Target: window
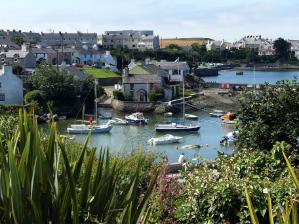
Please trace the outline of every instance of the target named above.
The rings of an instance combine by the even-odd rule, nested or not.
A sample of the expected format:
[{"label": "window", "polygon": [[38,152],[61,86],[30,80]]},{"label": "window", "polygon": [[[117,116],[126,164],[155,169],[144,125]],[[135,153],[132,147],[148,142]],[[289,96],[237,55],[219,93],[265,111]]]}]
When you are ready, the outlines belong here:
[{"label": "window", "polygon": [[18,62],[18,58],[14,58],[14,62],[17,63]]},{"label": "window", "polygon": [[0,81],[0,89],[2,87],[2,83]]},{"label": "window", "polygon": [[131,83],[130,86],[130,91],[133,91],[134,89],[134,84]]},{"label": "window", "polygon": [[0,93],[0,101],[5,101],[5,94]]}]

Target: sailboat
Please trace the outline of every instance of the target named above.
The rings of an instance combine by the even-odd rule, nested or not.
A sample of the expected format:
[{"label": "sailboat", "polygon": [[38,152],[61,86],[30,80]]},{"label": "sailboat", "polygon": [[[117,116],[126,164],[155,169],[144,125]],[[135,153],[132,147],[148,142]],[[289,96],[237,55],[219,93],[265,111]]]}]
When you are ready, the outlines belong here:
[{"label": "sailboat", "polygon": [[[200,125],[196,125],[190,124],[188,125],[175,123],[172,123],[168,124],[160,124],[156,125],[156,126],[155,130],[158,132],[194,132],[199,130],[200,129]],[[186,117],[185,110],[185,96],[184,91],[185,93],[184,79],[184,75],[183,77],[183,120],[184,122]]]},{"label": "sailboat", "polygon": [[[69,125],[71,126],[67,128],[67,132],[70,134],[88,134],[91,130],[93,134],[98,133],[107,133],[111,131],[112,127],[112,123],[109,121],[105,124],[98,125],[97,118],[98,120],[97,109],[97,81],[95,78],[94,96],[95,94],[95,122],[89,122],[89,124],[84,123],[80,124],[75,124]],[[83,119],[82,119],[84,122],[84,109],[82,110],[83,114]]]}]

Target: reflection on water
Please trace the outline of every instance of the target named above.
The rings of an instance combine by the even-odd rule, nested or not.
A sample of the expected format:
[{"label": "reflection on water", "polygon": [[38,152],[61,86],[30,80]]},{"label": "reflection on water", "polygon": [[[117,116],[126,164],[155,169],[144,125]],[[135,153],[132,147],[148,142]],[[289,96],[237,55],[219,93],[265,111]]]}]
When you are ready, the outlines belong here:
[{"label": "reflection on water", "polygon": [[[163,122],[168,119],[170,119],[160,115],[145,114],[145,117],[149,119],[148,125],[140,126],[139,125],[119,126],[115,125],[111,131],[111,133],[103,134],[95,134],[91,136],[90,146],[99,148],[108,147],[112,153],[119,153],[117,152],[126,153],[135,150],[142,146],[143,150],[154,152],[160,155],[164,155],[166,154],[170,162],[175,162],[183,151],[189,160],[199,156],[205,159],[214,159],[217,155],[217,149],[227,154],[232,154],[232,148],[220,146],[219,142],[222,137],[232,130],[232,125],[223,125],[219,118],[210,117],[207,112],[191,112],[194,114],[199,116],[199,121],[201,125],[199,132],[193,133],[172,133],[175,135],[184,137],[181,143],[165,145],[152,146],[147,143],[149,139],[156,136],[160,136],[167,133],[160,134],[155,132],[155,124]],[[65,132],[68,124],[72,123],[72,120],[58,123],[58,126],[61,132]],[[87,135],[76,135],[75,141],[82,143],[86,140]],[[203,146],[199,149],[198,148],[192,149],[181,149],[185,145],[189,145],[194,144]],[[123,118],[125,114],[118,113],[114,113],[113,116]],[[173,119],[179,119],[175,115]]]}]

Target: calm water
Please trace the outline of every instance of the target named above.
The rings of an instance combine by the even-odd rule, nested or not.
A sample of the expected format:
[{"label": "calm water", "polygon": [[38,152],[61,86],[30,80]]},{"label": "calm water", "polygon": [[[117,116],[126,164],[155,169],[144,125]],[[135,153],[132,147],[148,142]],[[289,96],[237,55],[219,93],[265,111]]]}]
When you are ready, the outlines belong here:
[{"label": "calm water", "polygon": [[236,75],[236,72],[231,70],[222,70],[224,71],[219,71],[219,76],[213,77],[204,77],[203,79],[208,82],[213,81],[214,83],[214,81],[218,83],[225,83],[246,84],[262,84],[266,82],[271,83],[269,84],[274,84],[278,81],[285,80],[293,80],[296,76],[298,81],[299,79],[299,71],[254,71],[256,72],[250,71],[245,71],[244,70],[243,75]]},{"label": "calm water", "polygon": [[[170,162],[175,162],[183,151],[190,161],[192,158],[200,156],[205,159],[214,159],[217,155],[217,149],[227,154],[232,154],[232,148],[228,147],[221,147],[219,144],[220,139],[225,135],[232,130],[232,127],[228,125],[223,125],[220,119],[210,117],[207,112],[192,112],[200,117],[199,121],[201,125],[201,129],[196,133],[174,133],[172,135],[183,136],[183,140],[181,143],[175,144],[152,146],[147,143],[150,138],[163,135],[155,132],[155,124],[169,119],[171,119],[160,115],[145,114],[145,117],[149,119],[149,124],[144,126],[135,126],[131,125],[125,126],[117,126],[115,125],[109,134],[93,134],[89,145],[95,147],[99,148],[108,146],[113,153],[121,152],[124,153],[137,149],[142,145],[144,151],[151,151],[161,155],[166,154]],[[195,144],[204,145],[199,149],[182,149],[182,145]],[[72,123],[72,121],[65,121],[58,124],[61,132],[65,132],[68,124]],[[74,140],[83,144],[87,136],[85,135],[76,135]],[[124,117],[124,114],[115,113],[113,116],[118,117]]]}]

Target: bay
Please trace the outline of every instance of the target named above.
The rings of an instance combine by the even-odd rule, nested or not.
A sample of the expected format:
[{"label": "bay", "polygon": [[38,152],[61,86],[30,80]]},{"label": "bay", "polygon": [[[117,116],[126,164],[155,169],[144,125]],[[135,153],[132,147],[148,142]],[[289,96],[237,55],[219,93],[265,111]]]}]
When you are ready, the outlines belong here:
[{"label": "bay", "polygon": [[236,75],[236,71],[232,70],[223,70],[219,71],[219,76],[207,77],[203,77],[203,80],[207,82],[225,83],[242,84],[263,84],[266,82],[270,84],[276,84],[277,81],[286,80],[294,80],[294,76],[295,77],[299,80],[299,71],[254,71],[243,71],[243,75]]}]

